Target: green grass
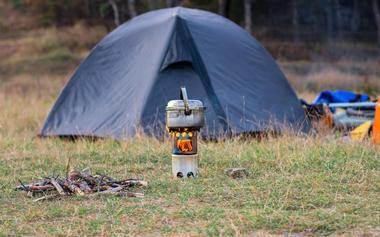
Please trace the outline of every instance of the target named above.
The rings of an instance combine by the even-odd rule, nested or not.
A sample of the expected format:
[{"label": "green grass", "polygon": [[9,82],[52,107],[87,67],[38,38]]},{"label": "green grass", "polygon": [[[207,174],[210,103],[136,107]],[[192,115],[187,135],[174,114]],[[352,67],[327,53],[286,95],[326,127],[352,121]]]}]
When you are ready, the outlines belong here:
[{"label": "green grass", "polygon": [[[173,235],[190,233],[194,235],[229,235],[254,233],[257,229],[279,234],[307,232],[324,235],[345,233],[350,231],[371,232],[380,226],[380,154],[377,147],[366,144],[346,144],[335,140],[325,141],[319,138],[310,138],[284,137],[258,142],[254,141],[244,142],[238,140],[216,143],[202,143],[200,147],[200,177],[195,180],[178,180],[170,177],[170,142],[160,142],[146,138],[139,138],[126,142],[102,141],[92,142],[83,140],[75,143],[52,139],[43,140],[32,138],[19,139],[10,138],[1,142],[0,170],[0,211],[0,231],[6,235],[83,235],[122,234],[141,235],[156,234]],[[80,169],[90,166],[94,172],[106,173],[119,178],[128,177],[141,178],[149,182],[144,198],[88,197],[73,197],[39,203],[34,203],[21,193],[13,190],[19,179],[29,181],[40,176],[64,174],[66,161],[71,156],[71,166]],[[223,170],[228,167],[246,167],[250,172],[249,178],[241,180],[233,180],[223,175]]]}]

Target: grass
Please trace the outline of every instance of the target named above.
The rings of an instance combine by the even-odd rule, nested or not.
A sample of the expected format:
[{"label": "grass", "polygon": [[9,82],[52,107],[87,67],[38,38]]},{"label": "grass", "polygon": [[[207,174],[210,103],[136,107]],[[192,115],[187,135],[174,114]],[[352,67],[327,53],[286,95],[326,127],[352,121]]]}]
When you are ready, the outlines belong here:
[{"label": "grass", "polygon": [[314,94],[324,90],[338,89],[343,90],[352,90],[368,94],[375,97],[380,91],[380,83],[379,79],[380,75],[380,70],[378,69],[380,65],[380,61],[373,59],[367,59],[367,61],[361,62],[354,60],[342,60],[334,62],[326,62],[320,61],[316,62],[298,61],[281,61],[280,64],[285,72],[289,80],[295,89],[299,92],[314,92]]},{"label": "grass", "polygon": [[37,29],[28,31],[4,33],[4,39],[0,39],[0,74],[3,80],[8,79],[17,75],[27,74],[38,75],[65,75],[78,65],[83,57],[87,55],[89,50],[97,44],[107,32],[103,27],[89,27],[80,22],[70,27]]},{"label": "grass", "polygon": [[[296,236],[309,235],[358,235],[375,236],[380,234],[380,148],[366,141],[361,143],[349,143],[341,141],[338,134],[318,135],[314,137],[298,137],[294,136],[270,137],[260,142],[254,140],[244,141],[236,139],[217,143],[200,142],[200,178],[193,180],[179,180],[171,178],[170,142],[156,140],[143,136],[124,142],[105,140],[93,142],[86,140],[72,142],[56,139],[40,139],[36,136],[56,96],[80,59],[88,52],[90,41],[82,45],[54,35],[72,31],[71,28],[41,30],[27,33],[14,40],[0,39],[0,45],[9,45],[16,50],[8,50],[6,59],[0,63],[0,236],[44,235],[61,236],[96,235],[100,236],[127,235],[153,236],[157,235],[178,236],[252,235],[261,236],[291,234]],[[22,193],[13,190],[19,179],[25,182],[47,175],[64,175],[66,163],[71,158],[71,167],[80,170],[88,166],[95,172],[105,173],[118,178],[141,178],[149,182],[144,198],[88,197],[72,197],[40,203],[34,203]],[[309,68],[310,62],[280,61],[293,83],[302,78],[304,68]],[[347,73],[353,81],[355,76],[338,66],[349,67],[348,62],[335,62],[333,69],[328,69],[326,83],[346,76],[331,70]],[[223,174],[224,168],[246,167],[250,174],[247,179],[233,180]],[[376,62],[369,62],[368,65],[352,63],[359,67],[370,68],[370,80],[377,80]],[[306,90],[300,82],[298,89],[311,98],[314,92]],[[316,85],[325,77],[309,76]],[[32,51],[25,50],[27,44],[34,45]],[[41,35],[42,40],[38,41],[35,35]],[[309,75],[320,72],[316,70]]]},{"label": "grass", "polygon": [[[262,142],[234,140],[217,143],[202,142],[200,146],[200,178],[195,180],[177,180],[171,178],[170,141],[159,141],[145,137],[140,137],[124,142],[105,140],[93,142],[85,140],[70,142],[57,139],[39,139],[35,136],[50,105],[48,98],[42,99],[36,91],[24,95],[2,97],[0,104],[0,231],[5,235],[106,235],[117,234],[140,235],[227,235],[252,234],[259,230],[262,235],[292,233],[325,235],[351,233],[379,233],[380,221],[380,148],[367,143],[344,143],[334,136],[305,138],[288,136],[268,139]],[[136,177],[149,181],[149,185],[145,190],[145,198],[75,197],[35,204],[21,193],[13,190],[19,179],[26,181],[48,175],[64,175],[66,162],[71,157],[71,166],[80,170],[88,166],[95,172],[106,173],[119,178]],[[223,170],[229,167],[246,167],[250,174],[248,179],[234,180],[223,175]]]}]

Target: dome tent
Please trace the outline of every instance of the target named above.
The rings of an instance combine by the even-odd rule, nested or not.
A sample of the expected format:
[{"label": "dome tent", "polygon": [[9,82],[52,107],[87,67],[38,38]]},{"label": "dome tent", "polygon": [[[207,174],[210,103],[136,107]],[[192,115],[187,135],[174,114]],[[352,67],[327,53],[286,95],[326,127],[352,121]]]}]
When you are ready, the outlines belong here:
[{"label": "dome tent", "polygon": [[48,116],[41,132],[41,136],[77,136],[110,137],[117,139],[122,139],[134,136],[138,127],[147,133],[161,134],[164,130],[165,106],[169,100],[177,99],[180,86],[186,86],[190,98],[202,100],[206,107],[206,127],[202,132],[209,136],[217,136],[225,132],[231,132],[235,134],[251,132],[263,132],[269,130],[281,131],[284,125],[303,131],[309,130],[309,123],[295,94],[285,77],[268,52],[249,34],[233,22],[218,15],[204,11],[178,7],[152,11],[137,17],[121,25],[104,38],[81,64],[65,86]]}]

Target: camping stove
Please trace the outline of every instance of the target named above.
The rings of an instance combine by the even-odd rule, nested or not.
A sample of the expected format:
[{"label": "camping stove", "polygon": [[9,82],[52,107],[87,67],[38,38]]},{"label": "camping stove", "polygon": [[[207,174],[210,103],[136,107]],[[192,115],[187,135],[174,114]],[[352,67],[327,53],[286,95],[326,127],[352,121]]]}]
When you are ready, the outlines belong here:
[{"label": "camping stove", "polygon": [[180,100],[172,100],[168,102],[166,109],[166,124],[172,139],[172,172],[174,177],[183,178],[183,177],[194,178],[197,176],[198,172],[197,134],[204,125],[204,112],[205,108],[200,100],[188,100],[186,89],[185,87],[181,87],[180,96]]}]

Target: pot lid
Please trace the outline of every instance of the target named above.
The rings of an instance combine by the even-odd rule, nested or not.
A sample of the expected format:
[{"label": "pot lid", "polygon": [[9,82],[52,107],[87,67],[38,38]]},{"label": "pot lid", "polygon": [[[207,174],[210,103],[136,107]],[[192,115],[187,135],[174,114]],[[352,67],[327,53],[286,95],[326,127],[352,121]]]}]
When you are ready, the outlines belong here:
[{"label": "pot lid", "polygon": [[[169,110],[177,109],[181,109],[181,110],[185,108],[185,105],[183,100],[172,100],[168,102],[166,109]],[[191,110],[200,109],[204,109],[204,107],[202,102],[198,100],[188,100],[189,108]]]}]

